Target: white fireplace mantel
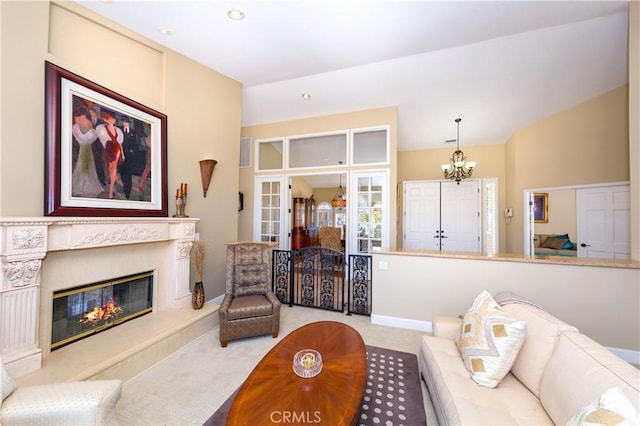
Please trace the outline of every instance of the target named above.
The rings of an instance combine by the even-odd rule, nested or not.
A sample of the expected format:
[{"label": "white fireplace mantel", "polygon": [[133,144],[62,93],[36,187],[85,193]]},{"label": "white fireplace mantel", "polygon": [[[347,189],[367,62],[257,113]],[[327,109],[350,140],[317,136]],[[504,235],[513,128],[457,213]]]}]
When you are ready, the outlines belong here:
[{"label": "white fireplace mantel", "polygon": [[[189,306],[191,302],[191,294],[189,286],[190,262],[190,251],[196,235],[195,226],[199,219],[195,218],[99,217],[94,218],[72,217],[0,218],[0,358],[14,375],[20,376],[41,368],[43,353],[48,353],[41,329],[47,329],[43,322],[51,318],[42,318],[43,306],[52,296],[42,293],[45,287],[48,294],[54,284],[42,282],[42,266],[48,254],[56,252],[71,256],[66,262],[73,262],[73,255],[79,251],[91,249],[99,256],[102,250],[117,247],[137,244],[162,243],[163,254],[158,262],[164,269],[156,281],[154,309],[168,309]],[[86,271],[89,280],[92,271]]]}]

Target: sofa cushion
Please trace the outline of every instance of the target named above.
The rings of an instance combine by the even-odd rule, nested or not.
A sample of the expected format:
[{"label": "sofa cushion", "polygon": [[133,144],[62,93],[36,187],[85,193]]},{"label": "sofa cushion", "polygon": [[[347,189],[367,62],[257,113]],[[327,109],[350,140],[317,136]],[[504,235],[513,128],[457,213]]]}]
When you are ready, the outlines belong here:
[{"label": "sofa cushion", "polygon": [[553,423],[536,397],[511,374],[507,374],[497,388],[488,388],[479,386],[469,378],[469,374],[462,362],[453,340],[431,336],[423,336],[418,356],[421,370],[440,424],[476,425],[548,425]]},{"label": "sofa cushion", "polygon": [[564,248],[565,243],[567,243],[569,239],[565,239],[554,237],[549,237],[542,243],[540,247],[544,248],[555,249],[559,249],[557,250]]},{"label": "sofa cushion", "polygon": [[0,401],[0,403],[12,393],[16,388],[16,384],[14,380],[6,368],[4,363],[0,362],[0,391],[2,398]]},{"label": "sofa cushion", "polygon": [[265,294],[268,289],[268,265],[264,263],[258,264],[239,264],[235,265],[235,289],[234,293],[236,296],[240,296],[256,294]]},{"label": "sofa cushion", "polygon": [[617,387],[624,393],[634,406],[635,410],[639,412],[640,398],[640,370],[616,356],[604,347],[583,334],[577,333],[562,333],[543,373],[540,388],[540,401],[549,415],[556,424],[565,424],[578,413],[581,409],[592,401],[597,399],[610,388]]},{"label": "sofa cushion", "polygon": [[234,320],[258,317],[265,316],[269,316],[273,314],[273,304],[265,295],[248,295],[244,296],[234,297],[228,309],[228,320]]},{"label": "sofa cushion", "polygon": [[607,391],[597,400],[593,401],[585,407],[575,416],[568,422],[568,425],[583,425],[587,424],[602,425],[606,425],[637,426],[640,421],[639,416],[632,404],[625,395],[619,388],[612,388]]},{"label": "sofa cushion", "polygon": [[518,356],[511,370],[512,374],[518,378],[538,398],[540,394],[540,383],[544,369],[556,345],[559,335],[563,332],[579,332],[576,328],[563,322],[547,312],[532,305],[521,303],[508,303],[502,305],[503,309],[511,314],[516,318],[523,321],[527,324],[526,338]]},{"label": "sofa cushion", "polygon": [[488,292],[484,291],[478,295],[469,309],[464,316],[461,328],[460,336],[455,339],[459,352],[463,359],[464,364],[474,381],[483,387],[496,387],[511,368],[525,339],[526,325],[524,321],[520,321],[504,310],[498,305]]}]

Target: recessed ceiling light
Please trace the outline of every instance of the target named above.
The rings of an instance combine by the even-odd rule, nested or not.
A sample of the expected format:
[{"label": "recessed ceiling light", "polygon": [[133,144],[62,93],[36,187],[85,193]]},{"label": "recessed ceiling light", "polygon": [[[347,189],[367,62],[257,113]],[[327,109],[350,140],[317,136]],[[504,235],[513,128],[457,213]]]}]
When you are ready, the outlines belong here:
[{"label": "recessed ceiling light", "polygon": [[309,100],[311,97],[312,96],[308,93],[304,93],[303,92],[302,97],[305,100]]},{"label": "recessed ceiling light", "polygon": [[170,35],[171,33],[171,31],[169,29],[162,27],[157,29],[158,32],[163,35]]},{"label": "recessed ceiling light", "polygon": [[245,15],[241,10],[235,9],[231,9],[227,11],[227,13],[228,17],[234,20],[240,20],[244,19]]}]

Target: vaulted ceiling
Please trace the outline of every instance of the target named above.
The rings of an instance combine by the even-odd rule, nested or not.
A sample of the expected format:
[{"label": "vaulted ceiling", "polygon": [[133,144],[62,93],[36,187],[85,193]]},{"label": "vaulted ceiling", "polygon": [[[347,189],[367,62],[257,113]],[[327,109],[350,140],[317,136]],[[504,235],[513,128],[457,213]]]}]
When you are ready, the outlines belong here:
[{"label": "vaulted ceiling", "polygon": [[[289,1],[121,0],[76,0],[81,5],[140,34],[197,61],[243,84],[243,126],[396,105],[399,113],[398,143],[400,151],[444,147],[444,141],[456,138],[455,117],[461,117],[460,136],[461,146],[504,143],[515,130],[627,83],[627,1],[416,1],[394,0]],[[233,9],[244,12],[243,20],[231,20],[226,13]],[[302,99],[303,93],[311,94],[309,100]]]}]

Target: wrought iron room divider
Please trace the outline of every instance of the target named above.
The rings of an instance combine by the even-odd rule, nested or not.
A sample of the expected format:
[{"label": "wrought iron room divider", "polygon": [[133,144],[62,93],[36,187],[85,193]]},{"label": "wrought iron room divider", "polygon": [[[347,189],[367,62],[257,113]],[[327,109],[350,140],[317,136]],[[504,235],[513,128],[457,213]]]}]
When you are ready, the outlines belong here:
[{"label": "wrought iron room divider", "polygon": [[365,315],[371,315],[372,260],[370,255],[348,255],[349,262],[345,262],[345,256],[343,252],[319,247],[308,247],[293,251],[283,250],[273,250],[272,285],[273,291],[282,303],[343,312],[346,310],[348,315],[355,313]]}]

